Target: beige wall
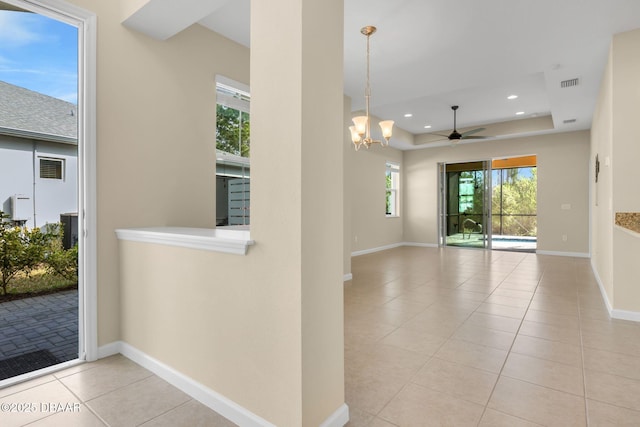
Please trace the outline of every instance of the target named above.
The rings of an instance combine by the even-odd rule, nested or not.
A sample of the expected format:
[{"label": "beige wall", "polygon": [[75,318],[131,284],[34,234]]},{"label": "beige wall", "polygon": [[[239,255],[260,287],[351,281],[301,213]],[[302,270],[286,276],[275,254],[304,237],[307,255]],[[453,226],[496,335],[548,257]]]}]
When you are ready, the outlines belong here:
[{"label": "beige wall", "polygon": [[591,157],[599,156],[601,165],[599,181],[597,186],[598,205],[593,205],[592,233],[594,237],[594,253],[592,262],[600,278],[607,296],[616,316],[616,311],[640,312],[640,290],[637,285],[640,274],[640,236],[623,231],[613,226],[615,212],[640,212],[640,194],[635,177],[640,156],[640,129],[637,125],[637,106],[640,101],[640,57],[636,54],[640,48],[640,29],[614,36],[593,124],[594,131],[591,143]]},{"label": "beige wall", "polygon": [[[401,176],[403,168],[403,155],[401,151],[388,147],[382,147],[375,145],[368,149],[362,148],[356,152],[352,143],[344,160],[348,168],[351,199],[351,251],[354,252],[381,247],[402,242],[403,230],[403,214],[401,206],[400,217],[386,217],[386,181],[385,174],[387,161],[400,164]],[[401,177],[401,202],[403,198],[402,188],[405,182]]]},{"label": "beige wall", "polygon": [[[613,301],[613,224],[614,219],[613,210],[613,177],[611,164],[612,160],[612,140],[613,118],[612,105],[613,101],[612,78],[612,51],[609,52],[609,60],[606,66],[594,115],[591,134],[590,178],[591,186],[591,204],[592,265],[597,274],[610,302]],[[600,167],[597,184],[595,182],[595,156],[599,157]]]},{"label": "beige wall", "polygon": [[114,229],[123,227],[142,226],[184,225],[209,228],[215,224],[215,137],[214,128],[215,106],[215,77],[218,73],[249,84],[249,50],[196,25],[162,43],[123,27],[121,22],[131,10],[131,1],[70,0],[75,4],[97,15],[97,101],[98,305],[98,344],[103,345],[120,339],[118,267],[118,252]]},{"label": "beige wall", "polygon": [[[350,229],[349,240],[345,245],[345,249],[349,249],[350,253],[402,243],[404,222],[405,217],[403,204],[405,197],[404,187],[405,185],[403,159],[403,152],[389,146],[385,147],[375,144],[368,149],[362,146],[359,151],[355,151],[349,132],[345,138],[345,144],[347,148],[345,152],[345,187],[349,195],[349,224]],[[392,162],[400,165],[401,176],[400,189],[400,217],[386,217],[386,162]],[[413,137],[405,131],[396,127],[392,140],[410,141]],[[345,113],[345,129],[352,125],[351,118],[355,114]],[[381,120],[372,115],[372,132],[377,132],[373,128]],[[374,138],[381,139],[380,135],[373,134]]]},{"label": "beige wall", "polygon": [[343,272],[346,278],[351,274],[351,257],[353,236],[352,235],[352,195],[351,191],[352,173],[352,168],[348,161],[354,148],[351,139],[350,132],[348,128],[351,120],[351,98],[345,95],[343,107],[344,132],[343,153],[343,222],[344,226],[343,241]]},{"label": "beige wall", "polygon": [[[538,250],[571,254],[585,255],[589,253],[589,132],[581,131],[508,140],[491,141],[447,147],[408,151],[404,154],[405,186],[405,215],[404,240],[410,242],[437,244],[437,163],[442,162],[458,162],[536,154],[538,163]],[[561,204],[571,204],[571,210],[561,210]],[[567,242],[562,241],[562,234],[568,235]]]},{"label": "beige wall", "polygon": [[[342,300],[343,186],[342,2],[321,0],[252,2],[252,33],[262,35],[253,41],[252,63],[258,71],[249,78],[249,50],[196,24],[166,41],[156,41],[120,25],[135,8],[131,1],[70,0],[77,5],[97,14],[98,25],[97,78],[98,280],[99,346],[122,340],[279,426],[317,425],[344,403]],[[215,219],[215,77],[218,73],[252,86],[252,236],[257,242],[246,257],[128,242],[117,245],[114,229],[144,226],[214,227]],[[284,127],[281,116],[289,117]]]}]

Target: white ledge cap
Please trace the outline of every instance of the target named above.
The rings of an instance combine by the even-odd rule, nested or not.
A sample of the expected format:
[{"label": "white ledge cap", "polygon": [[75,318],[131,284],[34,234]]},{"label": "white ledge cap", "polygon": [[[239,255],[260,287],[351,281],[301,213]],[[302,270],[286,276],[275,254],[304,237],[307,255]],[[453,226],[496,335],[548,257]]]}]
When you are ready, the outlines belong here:
[{"label": "white ledge cap", "polygon": [[137,228],[119,229],[115,230],[118,239],[123,240],[182,247],[203,250],[245,255],[249,246],[256,243],[250,239],[250,231],[245,228],[214,228],[216,229],[181,227],[145,227]]}]

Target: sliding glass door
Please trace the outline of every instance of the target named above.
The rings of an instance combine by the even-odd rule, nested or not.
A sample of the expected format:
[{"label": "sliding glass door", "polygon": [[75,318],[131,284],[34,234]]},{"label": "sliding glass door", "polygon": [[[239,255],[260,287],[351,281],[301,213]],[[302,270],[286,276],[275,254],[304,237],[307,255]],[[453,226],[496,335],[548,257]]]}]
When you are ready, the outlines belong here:
[{"label": "sliding glass door", "polygon": [[527,252],[535,252],[537,244],[537,160],[535,155],[460,163],[439,163],[439,189],[438,210],[439,245]]},{"label": "sliding glass door", "polygon": [[441,246],[454,246],[491,249],[491,243],[491,179],[491,161],[485,160],[476,162],[454,163],[439,163],[439,222],[440,236],[439,241]]}]

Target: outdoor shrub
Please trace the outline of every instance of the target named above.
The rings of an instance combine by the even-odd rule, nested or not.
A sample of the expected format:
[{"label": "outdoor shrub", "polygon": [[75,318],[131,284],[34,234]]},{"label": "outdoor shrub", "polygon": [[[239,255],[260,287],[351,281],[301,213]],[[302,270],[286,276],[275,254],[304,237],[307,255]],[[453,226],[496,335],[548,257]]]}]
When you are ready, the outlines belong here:
[{"label": "outdoor shrub", "polygon": [[0,211],[0,277],[3,294],[7,293],[7,286],[17,273],[22,272],[28,273],[35,267],[41,264],[49,251],[52,239],[56,236],[48,232],[44,232],[39,228],[34,228],[20,227],[5,221],[7,215]]},{"label": "outdoor shrub", "polygon": [[45,267],[49,274],[57,275],[68,281],[77,283],[78,271],[78,249],[77,245],[68,250],[64,249],[62,243],[62,228],[60,224],[48,224],[40,228],[19,227],[10,222],[4,220],[8,217],[0,210],[0,283],[3,295],[7,295],[7,286],[18,273],[22,272],[28,275],[35,267]]},{"label": "outdoor shrub", "polygon": [[78,247],[77,243],[73,248],[66,250],[62,247],[62,235],[60,234],[55,240],[51,248],[45,259],[45,263],[49,271],[60,276],[69,281],[77,283],[78,277]]}]

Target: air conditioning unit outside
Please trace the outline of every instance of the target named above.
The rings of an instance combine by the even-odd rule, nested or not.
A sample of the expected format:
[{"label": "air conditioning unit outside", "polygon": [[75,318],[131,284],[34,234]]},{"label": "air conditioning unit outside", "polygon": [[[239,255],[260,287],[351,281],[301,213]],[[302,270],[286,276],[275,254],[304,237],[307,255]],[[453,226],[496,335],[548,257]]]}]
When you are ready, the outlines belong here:
[{"label": "air conditioning unit outside", "polygon": [[11,197],[11,220],[16,221],[26,221],[31,219],[32,207],[31,201],[29,196],[25,195],[16,194]]}]

